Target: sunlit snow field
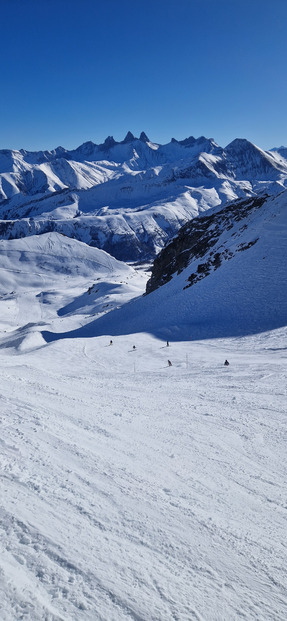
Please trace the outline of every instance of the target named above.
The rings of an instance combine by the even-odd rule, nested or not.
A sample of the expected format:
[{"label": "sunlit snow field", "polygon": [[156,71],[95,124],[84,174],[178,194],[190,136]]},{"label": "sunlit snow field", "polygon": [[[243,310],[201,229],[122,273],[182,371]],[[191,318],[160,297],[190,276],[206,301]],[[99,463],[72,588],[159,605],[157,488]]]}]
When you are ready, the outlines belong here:
[{"label": "sunlit snow field", "polygon": [[[61,339],[47,344],[41,333],[47,329],[57,333],[74,330],[143,291],[147,274],[119,263],[95,249],[88,249],[90,263],[79,255],[81,244],[69,239],[64,253],[60,236],[52,234],[45,238],[47,255],[62,257],[38,263],[37,252],[43,257],[43,247],[35,248],[33,238],[3,242],[10,264],[1,262],[0,332],[1,494],[0,621],[27,619],[33,621],[84,620],[117,621],[261,620],[280,621],[287,618],[286,569],[286,384],[287,332],[285,328],[243,338],[173,341],[169,344],[147,333],[113,336]],[[78,257],[71,274],[71,255]]]}]

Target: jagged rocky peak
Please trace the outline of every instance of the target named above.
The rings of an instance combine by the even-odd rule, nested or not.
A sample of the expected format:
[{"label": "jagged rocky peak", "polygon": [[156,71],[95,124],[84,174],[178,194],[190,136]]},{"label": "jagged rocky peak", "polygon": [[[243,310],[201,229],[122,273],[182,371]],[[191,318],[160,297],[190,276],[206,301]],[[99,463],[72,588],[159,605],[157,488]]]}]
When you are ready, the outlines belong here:
[{"label": "jagged rocky peak", "polygon": [[198,138],[193,137],[195,136],[190,136],[182,140],[178,140],[174,138],[171,139],[171,143],[173,143],[178,144],[187,148],[192,147],[196,145],[204,147],[209,145],[213,146],[217,146],[213,138],[206,138],[205,136],[201,136]]},{"label": "jagged rocky peak", "polygon": [[192,146],[198,141],[192,136],[189,137],[182,140],[178,140],[173,137],[171,140],[171,143],[183,145],[181,146]]},{"label": "jagged rocky peak", "polygon": [[110,148],[118,144],[114,139],[113,136],[108,136],[105,140],[102,146],[102,147],[106,148]]},{"label": "jagged rocky peak", "polygon": [[[118,144],[125,144],[130,143],[136,140],[138,140],[138,138],[134,136],[132,132],[128,131],[124,139],[120,143],[115,141],[113,137],[112,136],[108,136],[105,141],[103,146],[106,148],[109,148],[114,146]],[[140,136],[139,140],[143,142],[149,142],[149,139],[145,132],[142,131],[140,135]]]},{"label": "jagged rocky peak", "polygon": [[149,142],[149,138],[148,137],[144,131],[142,131],[140,135],[140,138],[139,139],[143,142]]},{"label": "jagged rocky peak", "polygon": [[135,137],[130,131],[128,131],[123,141],[121,142],[124,144],[131,142],[132,142],[137,139]]},{"label": "jagged rocky peak", "polygon": [[186,147],[193,146],[197,141],[198,143],[199,139],[196,139],[192,136],[189,137],[180,141],[178,141],[181,145]]}]

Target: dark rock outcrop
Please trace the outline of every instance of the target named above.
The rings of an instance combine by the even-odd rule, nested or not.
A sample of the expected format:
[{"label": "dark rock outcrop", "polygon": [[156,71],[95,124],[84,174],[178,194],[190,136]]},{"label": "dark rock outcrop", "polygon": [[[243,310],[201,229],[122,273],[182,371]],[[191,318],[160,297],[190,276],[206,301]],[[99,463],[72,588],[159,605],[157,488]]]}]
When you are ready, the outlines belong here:
[{"label": "dark rock outcrop", "polygon": [[[179,274],[195,259],[203,260],[197,265],[196,272],[191,273],[187,279],[188,283],[185,288],[191,286],[206,276],[211,272],[219,268],[223,261],[232,259],[232,252],[224,247],[220,252],[211,250],[217,243],[223,231],[230,231],[237,223],[245,218],[249,212],[260,208],[266,201],[267,195],[241,201],[235,201],[222,209],[214,211],[208,215],[195,218],[182,227],[177,235],[159,254],[154,261],[151,277],[147,283],[146,292],[148,294],[170,281],[175,273]],[[253,239],[247,244],[238,243],[237,252],[246,250],[256,243],[257,239]],[[237,234],[233,232],[230,236]]]}]

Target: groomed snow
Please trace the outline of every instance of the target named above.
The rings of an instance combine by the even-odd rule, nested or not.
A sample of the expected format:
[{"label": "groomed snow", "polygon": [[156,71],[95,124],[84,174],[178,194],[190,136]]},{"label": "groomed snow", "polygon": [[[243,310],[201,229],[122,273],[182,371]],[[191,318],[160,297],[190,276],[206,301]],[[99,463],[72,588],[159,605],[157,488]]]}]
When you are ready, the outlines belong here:
[{"label": "groomed snow", "polygon": [[[64,620],[181,620],[250,619],[282,621],[287,615],[285,546],[286,530],[286,330],[241,340],[172,343],[168,349],[164,342],[144,334],[116,338],[110,347],[108,337],[60,341],[28,351],[1,349],[1,530],[1,619]],[[226,357],[231,363],[226,369],[223,364]]]},{"label": "groomed snow", "polygon": [[[14,241],[29,244],[22,256],[6,241],[7,266],[0,273],[1,297],[0,368],[1,462],[0,621],[90,621],[223,621],[239,620],[281,621],[287,617],[286,534],[286,388],[287,328],[241,338],[171,341],[169,345],[149,333],[62,338],[60,333],[80,327],[108,310],[101,307],[100,296],[118,306],[144,289],[146,275],[106,257],[105,269],[99,268],[99,252],[75,241],[71,253],[61,247],[62,236],[51,237],[55,259],[41,265],[31,254],[38,247],[39,256],[43,250],[40,238]],[[85,273],[87,252],[95,252],[91,272]],[[41,332],[57,333],[59,339],[47,344]],[[78,271],[66,273],[77,249]],[[103,291],[87,293],[94,285]],[[121,310],[110,314],[113,322]],[[29,291],[29,306],[24,303]]]}]

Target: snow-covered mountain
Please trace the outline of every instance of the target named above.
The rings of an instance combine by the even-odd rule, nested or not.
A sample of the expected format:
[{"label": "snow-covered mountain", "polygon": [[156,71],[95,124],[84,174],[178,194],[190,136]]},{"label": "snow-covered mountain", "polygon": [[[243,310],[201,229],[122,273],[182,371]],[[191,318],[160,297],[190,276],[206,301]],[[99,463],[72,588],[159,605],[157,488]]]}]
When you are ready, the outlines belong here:
[{"label": "snow-covered mountain", "polygon": [[280,147],[276,147],[272,149],[271,148],[271,153],[276,156],[280,158],[279,161],[284,164],[284,160],[287,160],[287,147],[282,146]]},{"label": "snow-covered mountain", "polygon": [[70,330],[83,325],[92,318],[98,317],[143,293],[147,277],[145,270],[137,270],[115,259],[102,250],[90,247],[83,243],[54,232],[35,236],[13,240],[0,240],[0,334],[2,331],[0,348],[12,347],[18,349],[42,346],[44,342],[39,330],[48,324],[54,331]]},{"label": "snow-covered mountain", "polygon": [[[252,198],[234,202],[227,206],[215,208],[184,226],[176,237],[155,259],[151,278],[147,285],[147,295],[129,303],[70,334],[62,334],[61,337],[82,337],[108,334],[115,335],[147,332],[171,340],[182,340],[247,335],[286,326],[287,322],[287,281],[286,258],[287,223],[287,190],[274,197]],[[45,337],[48,341],[58,339],[58,335],[46,333]]]},{"label": "snow-covered mountain", "polygon": [[118,143],[110,136],[100,146],[89,141],[71,152],[59,147],[52,151],[33,152],[4,150],[0,151],[0,237],[8,239],[56,231],[105,250],[119,259],[131,261],[149,259],[155,256],[187,221],[210,208],[228,203],[239,198],[251,197],[265,192],[276,194],[286,186],[287,172],[287,160],[282,149],[266,152],[246,140],[237,139],[223,149],[211,139],[191,137],[181,141],[173,139],[166,146],[152,143],[143,131],[138,139],[129,132],[124,140]]}]

